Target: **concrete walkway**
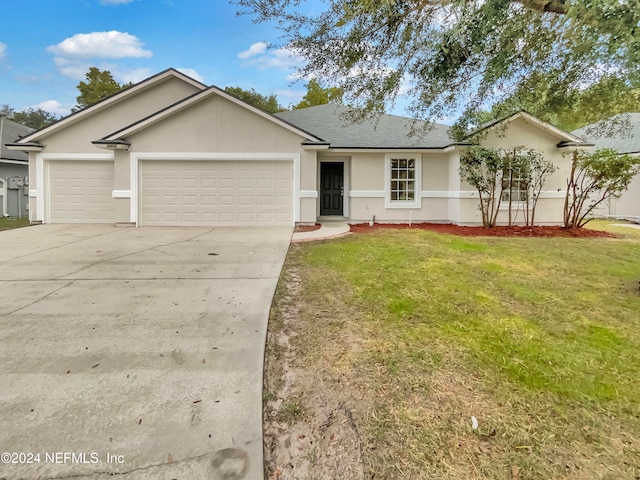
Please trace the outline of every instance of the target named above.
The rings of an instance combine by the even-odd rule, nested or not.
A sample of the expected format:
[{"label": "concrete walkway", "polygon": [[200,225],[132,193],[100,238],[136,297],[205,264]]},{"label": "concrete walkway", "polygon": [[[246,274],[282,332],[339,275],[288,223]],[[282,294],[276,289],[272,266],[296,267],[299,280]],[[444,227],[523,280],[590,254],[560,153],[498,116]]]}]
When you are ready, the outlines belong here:
[{"label": "concrete walkway", "polygon": [[632,228],[636,229],[640,229],[640,224],[611,224],[611,226],[620,227]]},{"label": "concrete walkway", "polygon": [[0,479],[106,479],[116,475],[120,479],[253,480],[263,478],[262,379],[265,338],[271,302],[291,237],[291,228],[121,228],[97,225],[46,225],[0,232],[0,366],[0,451],[33,456],[15,458],[15,463],[0,463]]},{"label": "concrete walkway", "polygon": [[292,242],[295,243],[336,238],[350,234],[349,224],[345,221],[322,221],[320,229],[308,232],[295,232],[292,237]]}]

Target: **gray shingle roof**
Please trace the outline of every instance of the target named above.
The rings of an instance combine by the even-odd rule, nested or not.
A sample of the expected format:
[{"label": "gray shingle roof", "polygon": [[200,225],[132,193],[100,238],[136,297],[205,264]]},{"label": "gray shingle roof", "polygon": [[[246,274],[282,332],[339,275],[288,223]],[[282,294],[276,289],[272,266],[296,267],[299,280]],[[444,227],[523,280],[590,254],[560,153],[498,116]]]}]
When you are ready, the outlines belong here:
[{"label": "gray shingle roof", "polygon": [[597,149],[606,148],[611,148],[616,150],[620,153],[635,153],[640,152],[640,113],[629,113],[623,115],[629,115],[630,119],[631,128],[627,135],[623,135],[619,134],[615,136],[611,137],[588,135],[587,131],[591,125],[576,130],[571,133],[591,141],[595,144]]},{"label": "gray shingle roof", "polygon": [[1,143],[0,158],[11,160],[21,160],[28,161],[29,156],[28,153],[17,151],[11,151],[4,145],[7,143],[12,143],[29,133],[34,131],[34,130],[21,124],[5,118],[3,127]]},{"label": "gray shingle roof", "polygon": [[351,123],[343,116],[350,110],[346,106],[331,104],[327,104],[277,113],[276,116],[300,128],[313,134],[330,143],[331,148],[442,148],[455,143],[448,133],[449,126],[437,124],[423,136],[408,136],[413,120],[399,116],[384,114],[377,121],[367,121],[360,123]]}]

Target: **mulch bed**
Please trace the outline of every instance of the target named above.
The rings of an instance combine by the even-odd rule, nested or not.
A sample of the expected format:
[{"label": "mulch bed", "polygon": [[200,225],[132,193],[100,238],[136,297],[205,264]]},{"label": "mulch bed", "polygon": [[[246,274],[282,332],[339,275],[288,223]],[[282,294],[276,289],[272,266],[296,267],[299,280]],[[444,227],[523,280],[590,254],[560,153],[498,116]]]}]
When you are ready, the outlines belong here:
[{"label": "mulch bed", "polygon": [[294,231],[297,232],[308,232],[317,230],[321,228],[321,224],[319,223],[314,224],[316,225],[300,225],[295,227]]},{"label": "mulch bed", "polygon": [[381,229],[408,229],[425,230],[462,236],[518,237],[561,237],[584,238],[615,238],[616,236],[608,232],[584,228],[574,229],[569,229],[559,226],[537,226],[533,227],[515,226],[497,226],[493,228],[488,228],[473,226],[460,226],[452,224],[420,223],[410,225],[406,224],[381,224],[377,223],[370,227],[368,223],[352,224],[349,231],[356,233],[363,233],[372,232]]}]

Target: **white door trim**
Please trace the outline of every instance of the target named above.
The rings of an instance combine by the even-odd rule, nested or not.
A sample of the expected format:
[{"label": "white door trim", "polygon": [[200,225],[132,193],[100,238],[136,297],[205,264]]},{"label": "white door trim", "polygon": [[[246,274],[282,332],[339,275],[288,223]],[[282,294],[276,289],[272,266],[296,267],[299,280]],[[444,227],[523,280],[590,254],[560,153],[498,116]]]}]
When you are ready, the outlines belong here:
[{"label": "white door trim", "polygon": [[[341,156],[324,156],[318,158],[316,176],[317,181],[316,182],[317,187],[316,190],[316,198],[318,198],[321,192],[321,163],[343,163],[343,217],[350,218],[350,201],[349,188],[351,184],[350,172],[351,168],[351,157]],[[316,201],[316,216],[320,216],[320,202]]]},{"label": "white door trim", "polygon": [[[36,196],[36,214],[34,220],[44,223],[50,223],[49,172],[49,161],[114,161],[114,152],[108,153],[91,154],[79,153],[37,153],[35,162],[36,178],[36,188],[30,191],[30,196]],[[45,206],[45,197],[46,199],[46,209]],[[34,195],[31,195],[33,191]]]},{"label": "white door trim", "polygon": [[293,165],[293,216],[291,226],[300,221],[300,153],[222,153],[200,152],[145,152],[137,153],[133,152],[130,157],[130,189],[131,193],[130,206],[130,222],[139,227],[139,200],[140,180],[139,175],[140,161],[150,160],[157,161],[187,160],[208,161],[291,161]]}]

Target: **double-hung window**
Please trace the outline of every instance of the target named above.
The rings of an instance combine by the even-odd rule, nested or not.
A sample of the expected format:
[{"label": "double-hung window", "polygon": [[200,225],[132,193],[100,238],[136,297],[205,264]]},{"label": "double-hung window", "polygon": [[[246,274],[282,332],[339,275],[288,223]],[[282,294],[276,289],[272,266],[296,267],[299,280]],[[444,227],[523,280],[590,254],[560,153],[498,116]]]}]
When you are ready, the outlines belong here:
[{"label": "double-hung window", "polygon": [[386,182],[385,193],[386,204],[387,208],[419,208],[421,195],[420,181],[421,175],[421,159],[419,155],[395,155],[391,154],[386,156],[386,169],[385,178]]},{"label": "double-hung window", "polygon": [[520,169],[505,168],[503,171],[502,184],[502,202],[524,202],[527,200],[528,192],[526,186],[526,180],[522,176]]}]

